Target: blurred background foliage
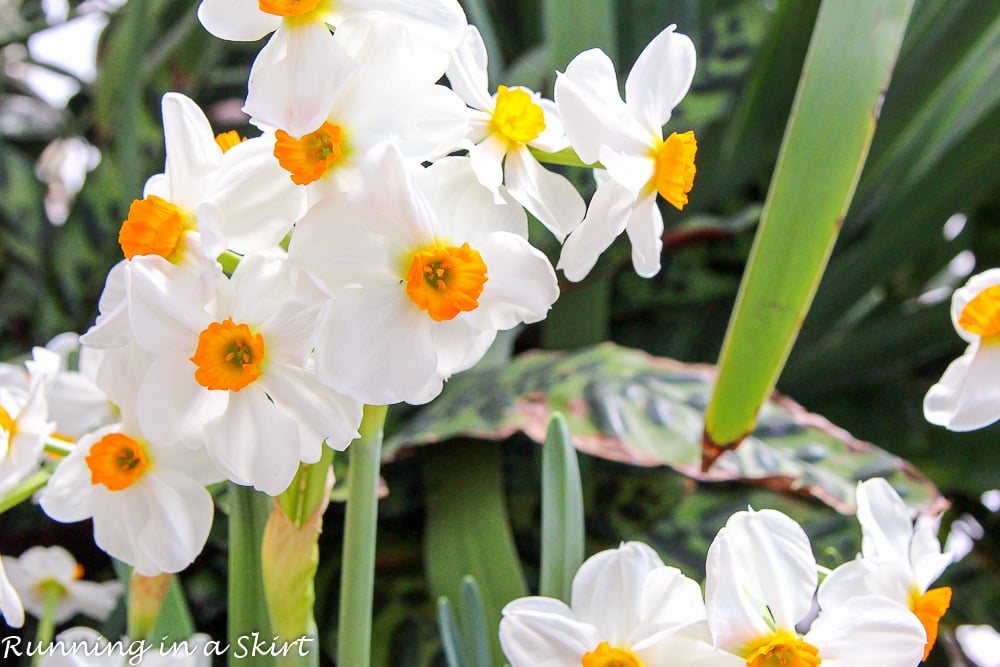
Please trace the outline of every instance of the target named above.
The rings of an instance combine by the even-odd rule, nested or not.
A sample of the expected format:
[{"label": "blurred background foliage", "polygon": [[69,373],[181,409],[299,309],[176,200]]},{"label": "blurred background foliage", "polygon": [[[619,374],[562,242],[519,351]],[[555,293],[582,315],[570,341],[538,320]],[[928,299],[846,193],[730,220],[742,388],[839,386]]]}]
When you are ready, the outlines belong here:
[{"label": "blurred background foliage", "polygon": [[[959,435],[928,425],[922,417],[921,397],[963,347],[948,318],[950,292],[970,274],[1000,264],[1000,3],[973,0],[917,0],[862,178],[813,306],[778,384],[779,390],[857,436],[915,464],[953,504],[944,525],[954,521],[979,538],[972,553],[945,577],[957,594],[945,622],[1000,624],[1000,533],[991,491],[1000,486],[996,427]],[[512,349],[572,350],[607,341],[687,362],[715,363],[769,182],[819,3],[814,0],[466,0],[462,5],[483,33],[490,52],[491,84],[523,84],[550,93],[554,72],[581,50],[597,45],[612,55],[622,75],[652,36],[672,22],[695,41],[700,59],[693,90],[675,113],[668,129],[695,130],[699,139],[698,174],[690,205],[681,213],[665,208],[664,269],[652,280],[635,277],[626,242],[619,240],[584,284],[567,285],[549,320],[521,332]],[[253,132],[240,111],[250,64],[261,43],[225,43],[206,34],[196,19],[197,0],[69,1],[68,19],[108,18],[98,45],[96,77],[45,61],[36,46],[39,33],[61,20],[58,2],[0,0],[0,360],[18,357],[62,331],[84,331],[93,320],[106,272],[120,257],[116,231],[147,177],[163,169],[159,100],[166,90],[182,91],[203,106],[217,131]],[[455,444],[413,449],[383,469],[390,493],[382,503],[376,600],[376,665],[443,665],[433,614],[441,580],[428,584],[428,560],[447,557],[426,546],[443,502],[437,482],[482,464],[484,483],[505,490],[507,503],[492,509],[524,564],[524,588],[537,591],[539,449],[525,437],[514,436],[501,445],[467,441],[471,457],[442,454]],[[784,509],[807,525],[823,562],[850,557],[859,547],[854,521],[814,501],[737,483],[698,484],[667,468],[639,468],[581,455],[589,553],[624,539],[645,539],[692,576],[702,576],[706,546],[730,513],[749,504]],[[224,637],[225,519],[220,513],[207,551],[182,578],[200,630]],[[43,525],[29,506],[3,517],[0,552],[16,554],[31,543],[69,540],[77,555],[101,568],[86,527]],[[341,509],[335,505],[328,514],[317,593],[319,626],[331,629],[335,615]],[[40,71],[68,78],[77,89],[63,101],[47,99],[28,76]],[[930,664],[963,664],[947,631]],[[390,430],[404,426],[415,410],[399,409],[391,415]],[[553,240],[539,233],[538,244],[554,255]],[[585,189],[590,185],[585,172],[569,170]],[[323,630],[326,647],[334,646],[335,633]]]}]

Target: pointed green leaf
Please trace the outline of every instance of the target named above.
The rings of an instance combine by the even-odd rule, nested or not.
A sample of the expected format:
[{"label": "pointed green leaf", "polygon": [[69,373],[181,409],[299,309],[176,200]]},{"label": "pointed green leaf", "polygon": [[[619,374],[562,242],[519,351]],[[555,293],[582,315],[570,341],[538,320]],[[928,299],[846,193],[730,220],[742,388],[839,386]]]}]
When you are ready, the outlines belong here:
[{"label": "pointed green leaf", "polygon": [[540,595],[556,598],[569,603],[573,578],[584,557],[584,513],[579,466],[566,419],[562,414],[556,413],[550,422],[543,447],[542,464],[542,509]]}]

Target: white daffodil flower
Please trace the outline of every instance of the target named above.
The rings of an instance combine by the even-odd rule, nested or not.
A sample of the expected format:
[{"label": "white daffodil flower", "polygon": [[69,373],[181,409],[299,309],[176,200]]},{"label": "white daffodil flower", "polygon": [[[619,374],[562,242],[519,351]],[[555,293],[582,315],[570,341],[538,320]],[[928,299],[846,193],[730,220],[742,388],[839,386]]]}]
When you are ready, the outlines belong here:
[{"label": "white daffodil flower", "polygon": [[708,623],[717,647],[743,659],[748,667],[765,667],[776,664],[817,667],[912,667],[920,661],[924,649],[925,633],[920,623],[906,607],[891,599],[877,595],[854,596],[838,605],[825,607],[803,636],[795,627],[809,616],[818,582],[817,566],[807,535],[797,523],[782,513],[773,510],[751,511],[734,513],[712,543],[707,558],[706,605]]},{"label": "white daffodil flower", "polygon": [[27,388],[22,379],[15,384],[0,386],[0,495],[8,491],[39,469],[43,456],[45,441],[54,431],[55,425],[49,420],[47,402],[45,396],[45,378],[37,373],[27,381]]},{"label": "white daffodil flower", "polygon": [[8,626],[18,628],[22,626],[24,622],[24,611],[22,603],[18,594],[10,582],[4,568],[2,559],[0,559],[0,612]]},{"label": "white daffodil flower", "polygon": [[558,266],[570,280],[581,281],[595,264],[599,256],[625,230],[631,243],[633,264],[638,274],[647,278],[659,272],[664,222],[657,204],[657,194],[680,210],[687,204],[695,173],[694,159],[697,146],[693,132],[673,133],[664,139],[661,130],[690,87],[694,75],[696,58],[694,45],[686,35],[675,33],[673,24],[661,32],[643,50],[626,79],[624,102],[620,96],[614,63],[602,50],[592,49],[579,54],[555,80],[555,100],[570,143],[585,163],[601,162],[607,175],[599,175],[597,188],[582,224],[566,240]]},{"label": "white daffodil flower", "polygon": [[116,605],[123,589],[122,583],[115,580],[100,583],[82,580],[83,569],[67,550],[60,546],[46,547],[36,546],[28,549],[17,558],[7,557],[5,562],[9,581],[19,594],[25,610],[38,618],[44,616],[47,594],[53,591],[58,591],[58,602],[53,616],[55,624],[60,624],[80,613],[98,620],[105,620]]},{"label": "white daffodil flower", "polygon": [[574,577],[570,605],[555,599],[537,596],[517,599],[504,607],[499,631],[501,646],[512,667],[599,667],[608,666],[635,667],[742,666],[742,660],[714,650],[705,622],[705,612],[699,585],[675,568],[666,566],[651,548],[640,542],[627,542],[617,548],[595,554],[584,562]]},{"label": "white daffodil flower", "polygon": [[302,462],[315,463],[320,457],[324,440],[334,449],[343,450],[358,434],[363,404],[321,385],[313,369],[311,356],[316,324],[323,302],[307,290],[311,285],[292,285],[286,260],[277,254],[245,256],[229,280],[219,272],[207,291],[203,277],[185,273],[169,276],[162,271],[162,258],[146,257],[131,261],[125,270],[131,323],[136,345],[152,358],[135,395],[139,428],[150,440],[169,446],[179,442],[195,447],[203,445],[214,465],[229,479],[275,496],[285,490]]},{"label": "white daffodil flower", "polygon": [[455,91],[413,75],[411,62],[412,50],[408,35],[392,23],[372,29],[359,59],[346,64],[330,63],[329,68],[337,72],[336,78],[341,82],[330,102],[319,127],[299,137],[283,129],[277,129],[274,154],[286,173],[284,178],[300,185],[309,185],[307,192],[311,203],[327,191],[347,191],[358,184],[359,168],[369,150],[391,137],[403,155],[416,164],[436,159],[453,151],[461,142],[467,131],[469,111]]},{"label": "white daffodil flower", "polygon": [[587,208],[576,187],[563,176],[546,170],[531,153],[529,146],[552,154],[570,145],[561,126],[555,104],[526,89],[499,86],[497,94],[491,96],[488,91],[487,51],[479,30],[471,25],[466,28],[465,39],[453,55],[447,73],[452,88],[473,110],[470,121],[469,150],[471,164],[479,182],[493,192],[498,202],[502,201],[499,191],[501,184],[505,184],[507,192],[533,215],[561,241],[581,222]]},{"label": "white daffodil flower", "polygon": [[910,510],[885,479],[877,478],[859,483],[857,491],[858,517],[863,533],[862,552],[858,558],[835,569],[825,580],[819,591],[820,606],[841,605],[851,597],[868,594],[884,595],[909,608],[922,623],[927,636],[923,659],[927,658],[935,643],[939,621],[950,604],[951,591],[949,587],[929,588],[952,561],[952,554],[944,553],[936,536],[939,520],[914,523]]},{"label": "white daffodil flower", "polygon": [[93,519],[95,543],[110,555],[134,567],[136,572],[145,576],[179,572],[188,566],[202,552],[212,524],[215,503],[205,486],[223,479],[202,450],[193,450],[183,447],[158,447],[142,436],[135,424],[115,424],[82,437],[72,452],[60,462],[38,499],[46,515],[62,523]]},{"label": "white daffodil flower", "polygon": [[[373,29],[388,23],[399,27],[412,44],[407,70],[424,81],[435,81],[443,73],[450,53],[461,41],[467,20],[458,0],[203,0],[198,10],[199,19],[207,31],[220,38],[237,41],[255,41],[274,33],[255,60],[250,73],[248,94],[244,110],[257,123],[282,129],[295,138],[320,129],[342,82],[329,68],[332,63],[344,62],[365,48],[365,42]],[[329,32],[332,26],[336,31],[336,38]]]},{"label": "white daffodil flower", "polygon": [[527,242],[527,219],[521,207],[495,203],[492,194],[477,182],[466,158],[446,158],[425,169],[408,165],[396,148],[387,144],[362,172],[362,186],[348,193],[332,193],[317,202],[298,224],[289,247],[289,259],[333,295],[321,324],[316,353],[319,377],[331,387],[369,404],[424,403],[438,394],[449,375],[470,367],[481,358],[500,330],[542,319],[559,294],[555,274],[546,257]]},{"label": "white daffodil flower", "polygon": [[1000,419],[1000,269],[990,269],[970,278],[964,286],[954,292],[951,304],[952,322],[959,336],[969,343],[964,354],[949,365],[941,378],[926,394],[923,405],[925,418],[931,423],[955,431],[967,431],[985,427]]}]

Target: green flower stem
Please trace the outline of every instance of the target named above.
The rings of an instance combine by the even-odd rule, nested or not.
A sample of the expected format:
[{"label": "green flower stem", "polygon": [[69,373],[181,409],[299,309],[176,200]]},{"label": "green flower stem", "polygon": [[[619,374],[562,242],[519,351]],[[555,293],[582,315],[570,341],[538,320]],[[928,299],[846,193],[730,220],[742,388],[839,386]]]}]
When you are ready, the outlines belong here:
[{"label": "green flower stem", "polygon": [[28,499],[37,491],[45,485],[51,473],[47,470],[40,470],[21,482],[0,498],[0,514]]},{"label": "green flower stem", "polygon": [[231,251],[227,250],[220,255],[217,260],[221,265],[224,272],[228,275],[232,275],[242,258],[241,256]]},{"label": "green flower stem", "polygon": [[[59,602],[66,592],[63,586],[52,579],[41,584],[44,602],[43,612],[38,624],[36,634],[36,645],[41,648],[49,645],[54,637],[55,623],[55,615]],[[31,662],[33,666],[38,664],[41,656],[41,652],[35,654]]]},{"label": "green flower stem", "polygon": [[[263,584],[261,545],[267,519],[274,501],[270,497],[251,488],[237,485],[230,482],[227,486],[227,497],[229,505],[229,530],[228,639],[230,647],[236,647],[254,635],[264,638],[272,637]],[[249,663],[235,657],[238,653],[232,649],[227,655],[229,667],[246,667]],[[271,657],[258,655],[252,663],[256,667],[265,667],[273,664]]]},{"label": "green flower stem", "polygon": [[364,415],[360,429],[360,438],[351,443],[348,477],[348,495],[345,520],[338,632],[337,664],[352,667],[369,667],[370,653],[372,626],[372,602],[374,583],[374,564],[376,539],[378,491],[383,428],[388,406],[365,406]]}]

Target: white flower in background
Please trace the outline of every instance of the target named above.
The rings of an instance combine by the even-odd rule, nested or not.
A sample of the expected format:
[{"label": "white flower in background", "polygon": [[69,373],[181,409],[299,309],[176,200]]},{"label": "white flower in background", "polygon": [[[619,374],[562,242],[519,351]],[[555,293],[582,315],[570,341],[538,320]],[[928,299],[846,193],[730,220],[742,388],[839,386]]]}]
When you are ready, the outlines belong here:
[{"label": "white flower in background", "polygon": [[499,631],[502,648],[512,667],[610,667],[654,667],[667,664],[671,667],[729,665],[739,667],[743,661],[714,650],[704,621],[705,613],[699,585],[675,568],[666,566],[651,548],[639,542],[626,542],[618,548],[601,552],[587,559],[574,577],[570,606],[557,599],[536,596],[518,599],[505,606]]},{"label": "white flower in background", "polygon": [[318,198],[317,189],[347,190],[357,186],[359,166],[370,149],[390,138],[404,156],[416,164],[436,159],[454,150],[464,138],[468,127],[468,110],[455,91],[415,75],[412,62],[412,49],[406,34],[391,23],[371,30],[359,60],[342,66],[337,63],[328,65],[340,82],[319,127],[299,137],[282,129],[277,129],[274,155],[293,181],[299,185],[318,184],[307,189],[311,200]]},{"label": "white flower in background", "polygon": [[[280,128],[296,138],[319,129],[327,115],[341,82],[329,68],[359,54],[373,28],[387,24],[398,26],[411,44],[408,70],[412,70],[421,80],[433,82],[443,74],[450,53],[461,41],[467,20],[458,0],[203,0],[197,12],[204,28],[219,38],[237,41],[256,41],[274,32],[255,60],[250,73],[245,111],[257,123]],[[330,26],[336,28],[336,40],[330,31]]]},{"label": "white flower in background", "polygon": [[97,620],[105,620],[115,607],[123,589],[121,582],[114,580],[100,583],[82,580],[83,569],[67,550],[59,546],[47,547],[36,546],[28,549],[17,558],[7,557],[5,563],[10,582],[21,597],[25,610],[40,619],[44,614],[47,593],[58,590],[58,601],[53,618],[56,624],[60,624],[81,613]]},{"label": "white flower in background", "polygon": [[3,617],[5,622],[11,627],[21,627],[24,622],[24,610],[19,596],[14,588],[9,581],[1,558],[0,560],[0,613]]},{"label": "white flower in background", "polygon": [[986,625],[960,625],[955,630],[955,637],[964,654],[970,659],[975,667],[1000,667],[1000,633],[990,626]]},{"label": "white flower in background", "polygon": [[750,511],[734,513],[712,543],[707,558],[706,607],[708,621],[716,646],[746,661],[747,667],[766,667],[772,665],[795,665],[799,667],[913,667],[921,660],[926,636],[921,624],[906,607],[891,599],[876,595],[853,597],[835,606],[825,607],[803,636],[795,627],[809,616],[818,580],[817,565],[807,536],[798,524],[782,513],[772,510]]},{"label": "white flower in background", "polygon": [[202,450],[192,450],[182,447],[158,447],[143,437],[134,424],[107,427],[80,439],[73,451],[59,463],[39,498],[40,505],[47,515],[60,522],[73,522],[93,518],[95,543],[110,555],[134,567],[139,574],[146,576],[182,571],[201,553],[211,528],[215,504],[205,485],[223,480]]},{"label": "white flower in background", "polygon": [[927,637],[923,660],[929,655],[936,641],[939,621],[949,606],[952,592],[949,587],[929,588],[952,561],[952,554],[944,553],[936,536],[940,519],[914,523],[910,510],[885,479],[875,478],[859,484],[857,489],[858,517],[863,532],[862,553],[858,558],[835,569],[825,580],[819,591],[820,606],[840,605],[855,595],[881,594],[909,608],[923,625]]},{"label": "white flower in background", "polygon": [[556,79],[555,100],[570,143],[585,163],[601,162],[607,175],[598,174],[598,186],[583,222],[566,240],[558,266],[570,280],[581,281],[619,234],[625,231],[631,241],[633,266],[639,275],[647,278],[659,272],[664,222],[657,204],[657,193],[678,210],[686,206],[695,174],[694,158],[697,146],[693,132],[672,133],[664,140],[661,130],[690,87],[694,75],[696,58],[694,45],[686,35],[676,33],[672,24],[646,45],[626,79],[624,102],[620,96],[614,64],[603,51],[594,48],[577,55]]},{"label": "white flower in background", "polygon": [[56,636],[53,650],[40,657],[38,667],[211,667],[210,636],[200,633],[180,642],[162,644],[124,637],[112,642],[91,628],[81,626],[67,629]]},{"label": "white flower in background", "polygon": [[472,109],[470,139],[473,145],[469,150],[472,167],[480,183],[491,190],[500,202],[499,187],[504,184],[508,193],[562,241],[583,219],[586,206],[576,187],[561,175],[546,170],[531,153],[529,146],[552,154],[569,146],[554,104],[528,89],[499,86],[497,93],[491,96],[488,91],[487,52],[478,29],[471,25],[466,28],[465,40],[453,55],[447,74],[451,86]]},{"label": "white flower in background", "polygon": [[950,364],[939,381],[928,390],[923,406],[925,417],[929,422],[956,431],[969,431],[987,426],[1000,419],[1000,269],[990,269],[970,278],[964,286],[953,293],[951,305],[951,318],[956,331],[969,344],[963,355]]},{"label": "white flower in background", "polygon": [[387,144],[381,154],[366,166],[361,187],[348,193],[331,193],[316,203],[297,226],[289,247],[289,260],[312,275],[334,297],[320,325],[316,354],[319,376],[326,384],[371,405],[427,402],[440,392],[445,378],[478,362],[500,330],[542,319],[559,294],[554,271],[545,256],[528,244],[526,215],[520,207],[494,203],[492,194],[477,182],[466,158],[444,158],[428,168],[410,168],[395,148]]},{"label": "white flower in background", "polygon": [[[54,424],[49,421],[44,379],[39,374],[27,381],[28,386],[24,387],[23,374],[17,383],[0,386],[0,495],[8,491],[39,469],[43,457],[45,441],[53,432]],[[15,378],[9,373],[5,373],[10,380]]]},{"label": "white flower in background", "polygon": [[148,439],[167,446],[180,443],[195,447],[203,445],[215,466],[229,479],[276,496],[286,489],[301,462],[314,463],[319,459],[325,438],[329,446],[342,451],[358,434],[363,405],[320,384],[312,368],[311,352],[317,319],[324,303],[309,285],[293,286],[285,259],[277,254],[245,256],[229,280],[217,272],[210,290],[205,290],[204,277],[181,273],[168,278],[156,265],[163,261],[155,257],[131,261],[125,271],[132,328],[137,346],[150,355],[150,364],[137,391],[136,406],[139,427]]},{"label": "white flower in background", "polygon": [[[72,441],[84,434],[117,421],[120,417],[117,408],[97,385],[96,380],[103,351],[80,346],[78,333],[67,332],[56,336],[43,347],[33,348],[31,361],[26,362],[30,372],[44,377],[49,419],[55,423],[55,436]],[[75,365],[76,371],[70,368]]]}]

